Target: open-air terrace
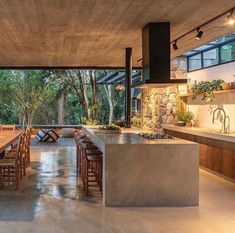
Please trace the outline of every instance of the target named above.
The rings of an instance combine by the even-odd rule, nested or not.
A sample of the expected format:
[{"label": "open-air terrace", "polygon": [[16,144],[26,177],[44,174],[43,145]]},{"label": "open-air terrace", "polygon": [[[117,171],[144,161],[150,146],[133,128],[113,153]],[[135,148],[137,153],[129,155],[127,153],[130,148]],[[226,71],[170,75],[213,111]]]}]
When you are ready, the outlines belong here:
[{"label": "open-air terrace", "polygon": [[202,1],[174,0],[141,1],[137,0],[98,0],[76,1],[70,0],[32,1],[10,1],[0,0],[0,46],[1,50],[0,63],[0,233],[44,233],[54,231],[58,233],[130,233],[134,232],[153,233],[233,233],[235,228],[235,40],[235,4],[233,0]]}]

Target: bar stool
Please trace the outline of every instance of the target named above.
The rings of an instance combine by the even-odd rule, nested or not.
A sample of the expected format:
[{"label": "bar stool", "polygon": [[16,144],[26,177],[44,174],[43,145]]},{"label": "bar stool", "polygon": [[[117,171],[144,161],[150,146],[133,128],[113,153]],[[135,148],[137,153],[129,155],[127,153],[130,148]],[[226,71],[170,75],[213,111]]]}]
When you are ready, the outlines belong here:
[{"label": "bar stool", "polygon": [[82,138],[79,142],[80,153],[79,156],[79,173],[83,182],[84,185],[85,169],[85,158],[86,160],[85,152],[87,149],[94,150],[98,150],[98,148],[87,138],[83,139]]},{"label": "bar stool", "polygon": [[102,152],[98,150],[98,148],[93,144],[89,142],[82,142],[81,147],[82,145],[82,178],[85,192],[88,197],[89,186],[90,187],[99,187],[99,190],[102,191]]},{"label": "bar stool", "polygon": [[81,173],[81,149],[82,151],[81,144],[81,140],[85,140],[86,138],[86,136],[82,134],[80,134],[76,131],[74,134],[76,145],[76,169],[77,179],[78,177]]}]

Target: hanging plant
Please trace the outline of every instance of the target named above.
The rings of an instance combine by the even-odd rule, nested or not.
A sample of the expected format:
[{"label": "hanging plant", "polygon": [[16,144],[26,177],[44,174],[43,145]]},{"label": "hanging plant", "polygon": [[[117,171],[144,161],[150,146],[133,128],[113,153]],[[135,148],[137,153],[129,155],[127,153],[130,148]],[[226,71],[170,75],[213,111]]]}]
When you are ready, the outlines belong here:
[{"label": "hanging plant", "polygon": [[214,92],[217,91],[223,90],[222,83],[223,85],[224,81],[219,79],[220,80],[206,81],[202,81],[199,83],[192,86],[192,93],[194,94],[192,98],[193,100],[196,99],[196,95],[201,94],[202,94],[202,100],[205,100],[209,102],[213,100],[215,97]]}]

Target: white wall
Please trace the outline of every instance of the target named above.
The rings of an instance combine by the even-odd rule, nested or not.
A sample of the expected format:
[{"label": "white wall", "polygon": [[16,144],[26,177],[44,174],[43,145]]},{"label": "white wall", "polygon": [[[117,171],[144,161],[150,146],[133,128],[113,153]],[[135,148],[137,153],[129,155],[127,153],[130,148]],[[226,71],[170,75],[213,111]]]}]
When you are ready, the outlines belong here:
[{"label": "white wall", "polygon": [[[188,96],[188,106],[189,110],[193,112],[197,119],[199,124],[199,126],[209,128],[219,129],[221,126],[221,122],[222,118],[220,114],[215,115],[218,117],[216,124],[212,124],[212,113],[214,109],[218,107],[222,107],[226,112],[229,116],[231,120],[231,131],[235,131],[235,92],[231,93],[217,94],[214,101],[210,103],[201,100],[201,96],[198,96],[196,100],[192,100]],[[227,82],[231,82],[235,81],[235,62],[231,62],[233,63],[229,63],[222,65],[213,67],[197,71],[188,73],[188,78],[191,78],[192,80],[205,81],[210,81],[214,79],[221,79]]]},{"label": "white wall", "polygon": [[231,82],[235,81],[235,62],[230,62],[232,63],[227,63],[225,64],[212,67],[196,71],[192,72],[190,72],[187,74],[187,78],[192,80],[207,81],[211,81],[215,79],[221,79],[227,82]]}]

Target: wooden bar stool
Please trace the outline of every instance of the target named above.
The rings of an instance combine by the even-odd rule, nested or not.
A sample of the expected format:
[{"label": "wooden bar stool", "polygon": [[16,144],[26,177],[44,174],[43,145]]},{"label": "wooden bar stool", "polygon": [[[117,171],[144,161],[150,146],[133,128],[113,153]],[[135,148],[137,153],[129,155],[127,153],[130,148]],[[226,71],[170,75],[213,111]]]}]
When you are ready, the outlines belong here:
[{"label": "wooden bar stool", "polygon": [[87,149],[91,149],[96,150],[98,149],[90,140],[86,138],[87,139],[81,139],[79,143],[80,151],[80,160],[79,169],[81,178],[83,182],[84,185],[85,169],[85,152]]},{"label": "wooden bar stool", "polygon": [[99,190],[102,191],[102,152],[93,144],[89,142],[85,143],[83,141],[82,146],[82,172],[81,174],[86,195],[88,196],[89,187],[99,187]]},{"label": "wooden bar stool", "polygon": [[81,140],[85,140],[86,138],[86,136],[81,134],[80,134],[76,131],[74,134],[76,145],[76,169],[77,179],[78,177],[81,173],[81,149],[82,151],[81,144]]}]

